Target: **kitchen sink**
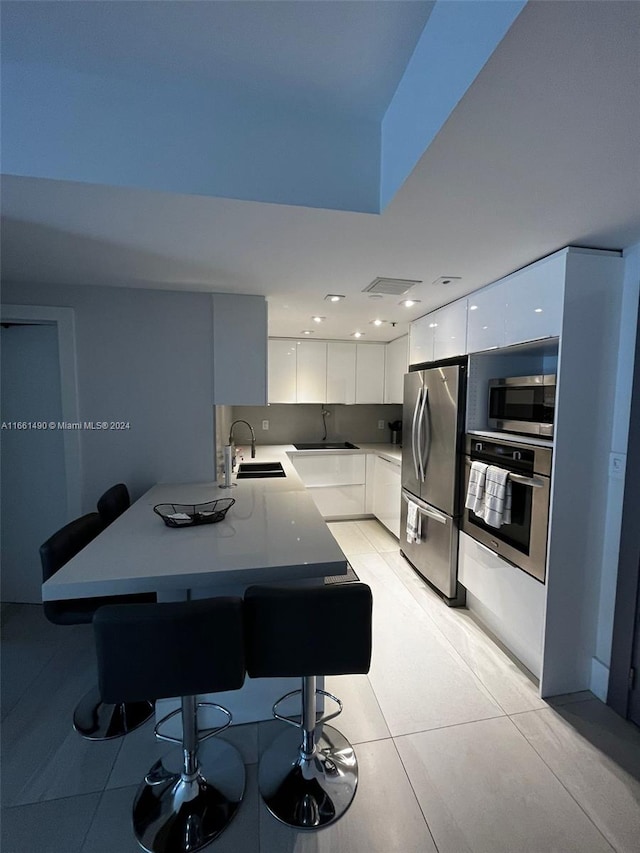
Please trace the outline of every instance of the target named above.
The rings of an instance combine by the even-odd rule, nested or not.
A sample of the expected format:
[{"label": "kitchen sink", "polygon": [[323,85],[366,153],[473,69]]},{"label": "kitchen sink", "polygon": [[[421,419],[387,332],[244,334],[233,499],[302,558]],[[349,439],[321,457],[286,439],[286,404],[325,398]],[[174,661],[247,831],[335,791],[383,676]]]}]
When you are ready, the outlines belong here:
[{"label": "kitchen sink", "polygon": [[282,464],[279,462],[258,462],[254,463],[239,463],[236,479],[253,478],[263,478],[286,477]]},{"label": "kitchen sink", "polygon": [[296,450],[319,450],[326,449],[330,450],[343,449],[360,449],[355,445],[348,442],[333,443],[329,442],[317,442],[315,443],[296,443],[293,445]]}]

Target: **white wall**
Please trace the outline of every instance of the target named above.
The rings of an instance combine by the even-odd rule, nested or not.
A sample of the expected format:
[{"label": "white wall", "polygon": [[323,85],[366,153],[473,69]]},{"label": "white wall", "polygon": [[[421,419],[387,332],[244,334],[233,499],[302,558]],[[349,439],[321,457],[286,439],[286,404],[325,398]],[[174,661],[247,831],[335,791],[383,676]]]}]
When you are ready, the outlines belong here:
[{"label": "white wall", "polygon": [[130,423],[129,430],[81,431],[82,487],[82,512],[92,511],[101,492],[117,481],[127,482],[134,499],[157,481],[214,480],[213,395],[213,351],[211,294],[103,287],[45,286],[7,283],[3,285],[2,301],[10,304],[72,307],[75,317],[79,410],[80,421],[118,421]]},{"label": "white wall", "polygon": [[596,657],[592,669],[592,690],[605,702],[608,683],[608,670],[611,659],[612,637],[624,488],[624,475],[628,437],[639,295],[640,289],[640,244],[636,244],[623,252],[625,262],[616,381],[616,394],[614,406],[611,452],[621,457],[623,471],[619,477],[610,476],[607,503],[606,527],[603,549],[603,563],[601,580]]}]

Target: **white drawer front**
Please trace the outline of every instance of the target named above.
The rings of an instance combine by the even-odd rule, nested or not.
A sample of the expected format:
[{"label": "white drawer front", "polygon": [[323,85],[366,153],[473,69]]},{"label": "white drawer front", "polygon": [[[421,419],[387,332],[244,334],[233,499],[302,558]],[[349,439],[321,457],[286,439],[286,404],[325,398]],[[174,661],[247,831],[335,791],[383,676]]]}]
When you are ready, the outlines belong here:
[{"label": "white drawer front", "polygon": [[364,485],[366,478],[366,455],[344,453],[332,454],[323,450],[322,454],[305,456],[297,455],[291,457],[295,468],[306,486],[355,485]]},{"label": "white drawer front", "polygon": [[545,586],[524,572],[508,563],[464,533],[460,533],[458,578],[468,591],[467,605],[534,675],[539,677],[541,668],[542,639],[545,605]]},{"label": "white drawer front", "polygon": [[309,492],[323,517],[360,516],[364,515],[365,503],[365,485],[345,485],[334,487],[323,487],[309,488]]}]

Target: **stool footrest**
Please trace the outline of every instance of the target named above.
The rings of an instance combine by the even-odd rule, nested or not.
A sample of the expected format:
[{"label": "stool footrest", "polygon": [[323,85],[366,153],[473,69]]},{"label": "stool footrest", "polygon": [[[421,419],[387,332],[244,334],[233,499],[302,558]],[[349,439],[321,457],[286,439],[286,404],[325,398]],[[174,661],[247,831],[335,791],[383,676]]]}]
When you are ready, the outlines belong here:
[{"label": "stool footrest", "polygon": [[[214,703],[206,702],[197,703],[196,708],[214,708],[226,715],[227,719],[225,723],[198,737],[198,743],[201,743],[218,734],[228,728],[232,722],[232,716],[230,711],[222,706]],[[180,738],[161,733],[160,728],[171,719],[182,713],[182,708],[177,708],[160,719],[154,728],[154,734],[160,740],[180,744],[184,741]]]},{"label": "stool footrest", "polygon": [[[302,693],[302,689],[297,689],[284,695],[274,703],[272,711],[275,718],[298,728],[302,728],[302,721],[285,715],[281,715],[277,710],[278,706],[291,697]],[[316,687],[315,694],[319,694],[335,702],[338,706],[338,710],[322,717],[316,721],[316,726],[335,718],[342,713],[343,707],[341,700],[332,694]]]}]

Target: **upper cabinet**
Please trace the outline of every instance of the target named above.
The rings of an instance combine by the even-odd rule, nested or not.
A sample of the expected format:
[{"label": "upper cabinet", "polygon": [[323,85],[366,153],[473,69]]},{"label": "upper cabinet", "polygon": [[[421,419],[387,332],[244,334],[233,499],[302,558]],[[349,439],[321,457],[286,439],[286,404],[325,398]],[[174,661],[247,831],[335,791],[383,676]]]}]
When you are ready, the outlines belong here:
[{"label": "upper cabinet", "polygon": [[297,403],[326,403],[327,379],[327,342],[313,341],[302,341],[297,344]]},{"label": "upper cabinet", "polygon": [[327,343],[327,388],[326,403],[352,404],[356,402],[356,347],[353,343],[336,341]]},{"label": "upper cabinet", "polygon": [[505,316],[505,346],[517,343],[551,337],[559,337],[561,332],[566,268],[566,256],[549,258],[546,262],[537,263],[534,268],[527,268],[511,277],[508,281]]},{"label": "upper cabinet", "polygon": [[297,346],[295,341],[284,339],[270,339],[268,343],[268,399],[269,403],[297,403]]},{"label": "upper cabinet", "polygon": [[406,367],[406,356],[402,356],[403,348],[406,354],[406,337],[404,349],[399,343],[394,351],[395,366],[393,374],[396,399],[385,399],[386,357],[387,344],[373,343],[364,344],[342,341],[300,341],[274,338],[269,340],[268,355],[269,403],[328,403],[339,404],[401,402],[402,394],[402,380]]},{"label": "upper cabinet", "polygon": [[384,402],[385,358],[385,344],[381,343],[364,344],[358,343],[356,347],[356,403],[375,404]]},{"label": "upper cabinet", "polygon": [[408,370],[408,353],[409,337],[405,335],[391,342],[386,345],[384,403],[403,403],[403,385],[404,375]]},{"label": "upper cabinet", "polygon": [[511,275],[469,295],[468,304],[467,351],[473,353],[551,337],[558,337],[561,331],[566,267],[566,254],[557,254]]},{"label": "upper cabinet", "polygon": [[434,331],[435,327],[430,314],[428,314],[410,323],[409,338],[409,365],[418,364],[432,361],[434,348]]},{"label": "upper cabinet", "polygon": [[504,346],[505,332],[506,284],[498,283],[475,292],[468,297],[467,352],[472,353],[498,348]]},{"label": "upper cabinet", "polygon": [[467,299],[460,299],[433,312],[432,319],[434,335],[434,343],[433,360],[445,359],[465,354],[466,350],[467,326]]},{"label": "upper cabinet", "polygon": [[466,351],[467,329],[467,299],[459,299],[410,323],[409,363],[413,365],[463,355]]}]

